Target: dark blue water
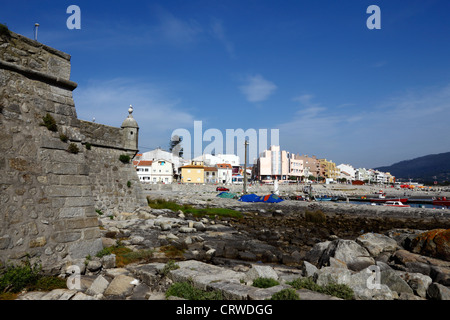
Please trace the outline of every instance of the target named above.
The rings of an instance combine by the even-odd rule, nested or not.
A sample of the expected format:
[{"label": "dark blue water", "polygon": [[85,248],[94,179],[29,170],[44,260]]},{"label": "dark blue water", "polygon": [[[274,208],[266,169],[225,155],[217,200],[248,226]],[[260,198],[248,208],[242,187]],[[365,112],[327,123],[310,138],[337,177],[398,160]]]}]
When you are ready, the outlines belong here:
[{"label": "dark blue water", "polygon": [[[431,208],[439,210],[450,210],[450,207],[440,206],[435,205],[431,204],[422,204],[406,203],[411,206],[409,207],[422,208]],[[352,201],[348,202],[351,204],[370,205],[372,204],[369,202]],[[382,204],[378,204],[376,205],[380,205]],[[344,203],[343,200],[342,202]]]}]

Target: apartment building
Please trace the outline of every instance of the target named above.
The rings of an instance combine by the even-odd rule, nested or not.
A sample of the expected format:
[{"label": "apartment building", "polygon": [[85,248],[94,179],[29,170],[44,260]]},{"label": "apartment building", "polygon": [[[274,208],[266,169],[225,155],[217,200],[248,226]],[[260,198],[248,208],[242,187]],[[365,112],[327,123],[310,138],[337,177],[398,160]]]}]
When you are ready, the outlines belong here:
[{"label": "apartment building", "polygon": [[270,149],[266,150],[261,153],[254,166],[253,173],[255,179],[264,182],[271,182],[275,180],[287,180],[289,176],[289,164],[288,153],[280,148],[280,146],[271,146]]},{"label": "apartment building", "polygon": [[320,163],[316,156],[309,157],[308,155],[303,155],[301,156],[296,156],[297,160],[302,160],[303,164],[303,174],[307,179],[309,176],[313,176],[317,179],[320,175]]},{"label": "apartment building", "polygon": [[335,182],[339,177],[339,171],[337,168],[335,163],[330,160],[324,159],[319,159],[320,169],[320,176],[330,179],[333,179]]}]

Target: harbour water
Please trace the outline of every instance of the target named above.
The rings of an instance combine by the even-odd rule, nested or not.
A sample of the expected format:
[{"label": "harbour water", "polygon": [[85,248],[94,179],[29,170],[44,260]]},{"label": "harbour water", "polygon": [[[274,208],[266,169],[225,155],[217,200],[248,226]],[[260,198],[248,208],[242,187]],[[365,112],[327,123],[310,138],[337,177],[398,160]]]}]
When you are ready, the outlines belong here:
[{"label": "harbour water", "polygon": [[[440,210],[450,210],[450,207],[443,206],[430,204],[426,203],[409,203],[408,201],[407,205],[414,208],[430,208]],[[374,205],[373,203],[369,202],[355,201],[349,201],[348,203],[352,204],[367,205]],[[348,202],[342,201],[338,201],[342,203],[346,203]],[[374,204],[376,205],[382,206],[381,202],[380,204]]]}]

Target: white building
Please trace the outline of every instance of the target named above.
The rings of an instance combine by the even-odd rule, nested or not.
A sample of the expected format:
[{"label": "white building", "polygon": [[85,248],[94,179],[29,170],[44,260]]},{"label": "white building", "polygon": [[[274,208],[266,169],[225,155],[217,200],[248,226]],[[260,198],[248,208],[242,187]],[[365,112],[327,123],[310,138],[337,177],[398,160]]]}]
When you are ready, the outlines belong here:
[{"label": "white building", "polygon": [[240,160],[239,156],[232,154],[222,154],[214,155],[208,154],[204,154],[202,155],[197,157],[192,160],[199,161],[203,161],[203,163],[207,166],[215,166],[218,164],[229,164],[233,167],[239,167],[240,165]]},{"label": "white building", "polygon": [[152,184],[160,183],[169,184],[173,182],[173,165],[170,161],[164,160],[157,160],[153,161],[143,160],[136,160],[132,162],[136,169],[139,179],[143,183],[154,183]]},{"label": "white building", "polygon": [[162,148],[157,148],[157,149],[150,151],[146,152],[135,158],[136,160],[159,161],[164,160],[168,161],[172,163],[173,169],[173,174],[178,175],[180,172],[180,168],[185,165],[187,165],[191,162],[182,158],[173,154],[173,153],[160,149]]},{"label": "white building", "polygon": [[138,160],[134,160],[133,163],[140,181],[143,183],[151,183],[151,175],[152,161]]},{"label": "white building", "polygon": [[218,164],[216,165],[217,169],[217,182],[220,183],[228,184],[232,183],[232,176],[233,176],[232,172],[232,168],[231,164],[223,163],[222,164]]},{"label": "white building", "polygon": [[152,167],[151,178],[153,183],[160,183],[169,184],[173,182],[173,177],[174,171],[172,162],[171,162],[167,160],[156,160],[152,162]]},{"label": "white building", "polygon": [[355,174],[355,180],[366,181],[366,180],[369,181],[370,179],[371,174],[370,174],[369,170],[368,170],[364,168],[357,168]]},{"label": "white building", "polygon": [[[341,164],[336,167],[340,170],[340,173],[339,178],[344,178],[348,180],[346,181],[351,181],[355,180],[356,171],[354,167],[348,164]],[[357,180],[359,180],[358,178]]]},{"label": "white building", "polygon": [[287,155],[289,163],[289,170],[288,175],[291,180],[293,176],[297,180],[301,180],[301,177],[304,176],[304,171],[303,160],[297,155],[288,152]]}]

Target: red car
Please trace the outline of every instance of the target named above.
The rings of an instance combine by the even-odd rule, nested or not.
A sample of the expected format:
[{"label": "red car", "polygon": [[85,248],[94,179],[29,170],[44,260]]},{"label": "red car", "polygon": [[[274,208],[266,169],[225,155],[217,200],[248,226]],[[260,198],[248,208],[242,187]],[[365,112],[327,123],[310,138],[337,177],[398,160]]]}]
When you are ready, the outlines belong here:
[{"label": "red car", "polygon": [[229,189],[224,187],[218,187],[217,186],[216,191],[229,191]]}]

